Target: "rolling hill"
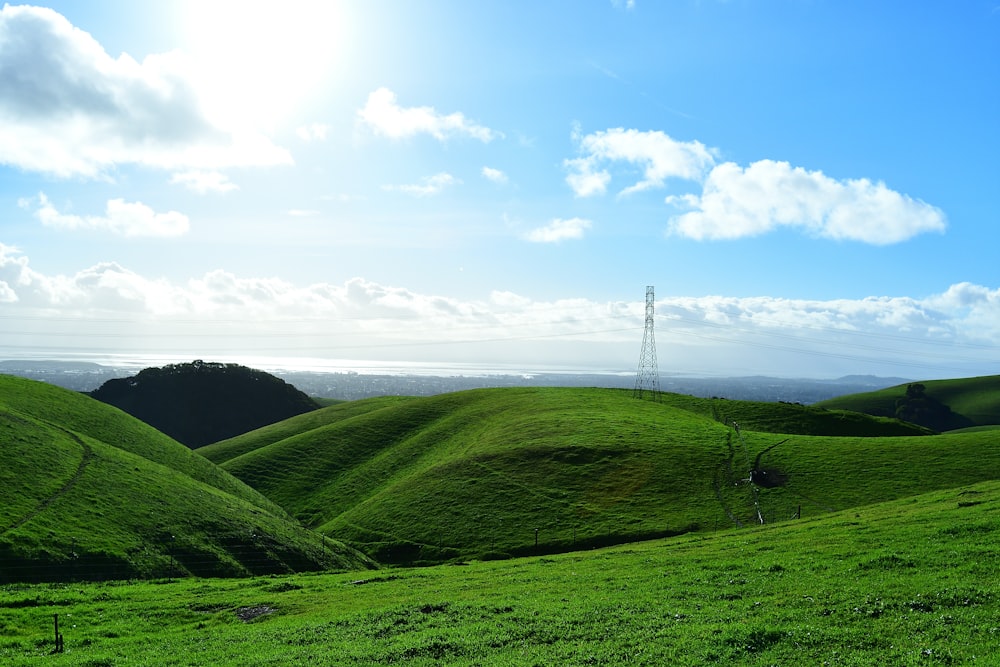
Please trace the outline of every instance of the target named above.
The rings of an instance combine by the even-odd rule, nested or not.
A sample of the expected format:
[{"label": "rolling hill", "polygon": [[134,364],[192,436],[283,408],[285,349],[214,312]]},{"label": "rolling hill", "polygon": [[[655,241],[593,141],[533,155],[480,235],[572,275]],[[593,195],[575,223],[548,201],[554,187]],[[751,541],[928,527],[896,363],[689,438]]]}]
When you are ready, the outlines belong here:
[{"label": "rolling hill", "polygon": [[361,567],[371,563],[344,545],[323,539],[295,522],[280,507],[174,440],[126,414],[85,395],[35,381],[0,374],[0,581],[158,576],[181,573],[231,575],[312,569]]},{"label": "rolling hill", "polygon": [[765,404],[664,394],[663,402],[637,401],[626,391],[606,389],[508,388],[467,391],[436,396],[331,406],[298,421],[241,436],[198,450],[287,510],[305,524],[355,545],[382,562],[409,563],[547,552],[696,531],[716,530],[757,521],[751,468],[760,482],[766,472],[773,484],[756,490],[760,513],[766,521],[830,512],[995,478],[1000,460],[1000,433],[932,435],[925,429],[893,420],[793,404]]},{"label": "rolling hill", "polygon": [[938,431],[948,431],[971,427],[1000,426],[1000,375],[957,379],[939,380],[902,384],[881,390],[847,395],[819,402],[816,406],[836,410],[845,410],[885,417],[900,417]]}]

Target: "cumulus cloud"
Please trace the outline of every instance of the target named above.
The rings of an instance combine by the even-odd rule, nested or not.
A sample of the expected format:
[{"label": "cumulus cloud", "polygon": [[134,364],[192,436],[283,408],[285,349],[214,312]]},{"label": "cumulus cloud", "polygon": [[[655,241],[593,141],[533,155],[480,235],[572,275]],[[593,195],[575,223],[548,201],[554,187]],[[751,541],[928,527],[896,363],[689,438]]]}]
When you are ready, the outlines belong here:
[{"label": "cumulus cloud", "polygon": [[564,160],[564,166],[570,171],[565,179],[578,197],[586,197],[605,193],[612,177],[606,166],[612,163],[622,163],[640,167],[643,171],[643,178],[620,191],[620,196],[646,190],[663,187],[667,179],[701,180],[704,174],[714,163],[713,151],[697,141],[685,142],[675,140],[661,131],[641,131],[633,129],[614,128],[577,137],[580,157]]},{"label": "cumulus cloud", "polygon": [[321,123],[313,123],[307,125],[301,126],[296,129],[297,136],[304,141],[309,142],[324,141],[326,140],[330,129],[329,125]]},{"label": "cumulus cloud", "polygon": [[387,185],[383,186],[383,190],[400,192],[417,197],[423,197],[437,195],[447,188],[461,184],[461,180],[446,172],[442,172],[422,179],[419,184]]},{"label": "cumulus cloud", "polygon": [[125,53],[113,59],[91,35],[73,26],[67,19],[53,10],[39,7],[4,5],[0,13],[0,163],[58,176],[101,177],[119,165],[134,164],[179,171],[194,169],[216,169],[234,166],[260,166],[292,163],[290,155],[261,134],[224,127],[206,115],[187,60],[178,52],[148,56],[140,63]]},{"label": "cumulus cloud", "polygon": [[552,243],[570,239],[580,239],[592,225],[590,220],[575,217],[568,219],[554,219],[546,226],[534,229],[527,233],[524,237],[529,241],[541,243]]},{"label": "cumulus cloud", "polygon": [[226,175],[218,171],[210,171],[194,170],[173,174],[170,180],[171,184],[181,185],[190,190],[200,194],[206,194],[212,192],[223,193],[239,189],[237,185],[231,182]]},{"label": "cumulus cloud", "polygon": [[461,113],[440,114],[432,107],[403,107],[398,104],[396,94],[384,87],[371,92],[364,107],[357,112],[358,121],[372,130],[375,134],[395,139],[407,138],[422,133],[429,134],[441,142],[453,136],[466,136],[488,143],[495,139],[502,138],[504,134],[469,120]]},{"label": "cumulus cloud", "polygon": [[[0,333],[0,350],[65,349],[68,334],[81,349],[122,349],[125,345],[157,352],[166,345],[190,359],[215,350],[300,355],[303,349],[337,358],[345,354],[397,354],[414,362],[421,351],[434,350],[441,361],[457,361],[464,350],[481,363],[557,363],[631,371],[645,324],[643,300],[609,302],[578,298],[541,300],[502,289],[482,300],[452,298],[356,278],[337,284],[298,285],[278,278],[244,277],[219,269],[182,282],[150,279],[116,263],[102,262],[71,275],[47,275],[35,270],[20,250],[0,243],[0,298],[12,323]],[[757,372],[801,377],[859,372],[954,377],[964,369],[981,374],[1000,363],[1000,289],[960,282],[931,297],[879,296],[858,299],[798,300],[770,297],[672,296],[656,300],[660,371],[723,375]],[[30,317],[30,325],[16,325],[18,316]]]},{"label": "cumulus cloud", "polygon": [[136,313],[149,312],[151,308],[162,309],[165,302],[175,297],[175,289],[165,281],[148,279],[113,262],[103,262],[82,270],[73,275],[47,275],[34,270],[30,265],[28,258],[16,248],[0,243],[0,281],[8,286],[7,301],[38,312],[53,314],[56,323],[68,316],[76,316],[88,313],[92,315],[108,310],[124,313]]},{"label": "cumulus cloud", "polygon": [[694,209],[671,219],[670,229],[673,233],[695,239],[731,239],[757,235],[782,227],[798,227],[816,236],[838,240],[851,240],[880,245],[901,242],[923,232],[943,232],[946,227],[946,218],[941,210],[888,188],[884,183],[861,179],[836,180],[818,171],[810,171],[781,162],[762,160],[743,168],[731,162],[721,164],[712,169],[704,183],[702,194],[667,198],[668,203],[690,207]]},{"label": "cumulus cloud", "polygon": [[508,176],[501,170],[485,166],[484,166],[481,171],[482,176],[492,182],[501,185],[508,183]]},{"label": "cumulus cloud", "polygon": [[666,196],[666,203],[685,211],[670,218],[668,232],[698,240],[734,239],[763,234],[784,227],[793,227],[820,238],[857,241],[878,245],[898,243],[927,232],[944,232],[947,226],[946,216],[939,208],[889,188],[884,182],[861,178],[839,180],[780,161],[761,160],[744,167],[732,162],[716,163],[717,151],[697,141],[681,142],[659,131],[614,128],[585,135],[575,129],[573,135],[578,144],[579,157],[564,160],[567,182],[578,198],[605,194],[611,182],[613,168],[640,168],[644,177],[619,191],[618,196],[664,187],[669,178],[699,183],[702,192]]},{"label": "cumulus cloud", "polygon": [[[176,211],[157,213],[148,206],[140,202],[127,202],[122,199],[114,199],[107,201],[105,216],[81,216],[59,212],[44,193],[39,193],[34,215],[43,225],[58,229],[92,231],[105,231],[129,237],[173,237],[185,234],[190,226],[188,217]],[[32,206],[31,200],[21,200],[20,204],[25,207]]]}]

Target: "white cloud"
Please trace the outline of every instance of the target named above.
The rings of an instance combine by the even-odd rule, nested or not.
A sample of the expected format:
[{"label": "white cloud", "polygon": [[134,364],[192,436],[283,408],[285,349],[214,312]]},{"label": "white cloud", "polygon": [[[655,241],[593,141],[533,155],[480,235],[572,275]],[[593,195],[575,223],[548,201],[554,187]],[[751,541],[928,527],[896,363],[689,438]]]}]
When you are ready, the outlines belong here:
[{"label": "white cloud", "polygon": [[43,192],[38,194],[38,206],[34,213],[36,217],[43,225],[59,229],[93,231],[106,231],[129,237],[173,237],[185,234],[190,228],[188,217],[178,212],[156,213],[148,206],[139,202],[126,202],[122,199],[112,199],[107,202],[105,216],[82,216],[60,213]]},{"label": "white cloud", "polygon": [[512,308],[516,308],[520,309],[531,306],[533,302],[530,298],[508,291],[502,290],[496,290],[491,293],[490,298],[491,303],[495,304],[500,307],[507,309]]},{"label": "white cloud", "polygon": [[423,197],[436,195],[442,192],[446,188],[461,184],[461,180],[446,172],[442,172],[432,176],[424,177],[419,184],[387,185],[383,186],[383,190],[400,192],[417,197]]},{"label": "white cloud", "polygon": [[313,217],[318,216],[320,212],[314,209],[291,209],[287,211],[287,215],[294,217]]},{"label": "white cloud", "polygon": [[695,239],[731,239],[762,234],[783,226],[799,227],[816,236],[838,240],[852,240],[881,245],[901,242],[923,232],[943,232],[947,224],[942,210],[889,189],[884,183],[874,183],[866,179],[835,180],[818,171],[810,171],[781,162],[762,160],[743,168],[733,163],[724,163],[715,167],[706,178],[701,196],[668,197],[668,203],[688,206],[694,209],[671,219],[670,229],[673,233]]},{"label": "white cloud", "polygon": [[216,169],[234,166],[262,166],[292,163],[290,155],[260,134],[220,125],[206,116],[192,74],[194,67],[178,52],[148,56],[140,63],[125,53],[113,59],[92,36],[70,24],[62,15],[42,7],[4,5],[0,13],[0,64],[0,163],[58,176],[101,177],[119,165],[134,164],[171,170]]},{"label": "white cloud", "polygon": [[485,166],[484,166],[481,171],[482,176],[491,182],[502,185],[508,183],[508,176],[501,170]]},{"label": "white cloud", "polygon": [[[6,283],[13,294],[8,294],[8,300],[16,303],[18,307],[33,309],[34,312],[54,314],[57,322],[69,316],[99,316],[101,312],[110,311],[129,313],[149,312],[152,307],[162,311],[164,303],[179,296],[174,288],[165,281],[149,280],[112,262],[104,262],[85,269],[71,276],[59,275],[49,276],[36,271],[29,266],[29,259],[16,248],[0,244],[0,282]],[[184,312],[179,306],[175,312]]]},{"label": "white cloud", "polygon": [[592,225],[590,220],[575,217],[568,219],[554,219],[546,226],[532,230],[525,235],[526,239],[533,242],[546,243],[552,243],[570,239],[580,239]]},{"label": "white cloud", "polygon": [[432,107],[402,107],[398,104],[395,93],[386,88],[380,88],[370,93],[364,107],[357,112],[358,120],[369,128],[376,134],[395,139],[405,138],[424,133],[428,134],[441,141],[453,136],[467,136],[487,143],[495,139],[504,137],[502,133],[468,120],[460,111],[445,115],[440,114]]},{"label": "white cloud", "polygon": [[675,178],[700,181],[705,173],[714,163],[713,152],[698,141],[684,142],[678,141],[659,131],[640,131],[633,129],[613,128],[577,138],[581,157],[565,160],[564,164],[569,170],[566,180],[578,198],[604,194],[612,177],[604,165],[621,162],[643,168],[643,179],[620,191],[621,196],[650,189],[663,187],[667,178]]},{"label": "white cloud", "polygon": [[[643,333],[644,307],[640,294],[630,301],[606,302],[577,298],[541,300],[499,289],[483,300],[463,300],[355,278],[340,284],[297,285],[277,278],[241,277],[220,269],[183,282],[150,279],[117,264],[104,262],[70,275],[46,275],[32,269],[26,256],[15,248],[0,244],[0,298],[11,321],[0,333],[0,351],[65,350],[68,335],[78,350],[158,353],[167,348],[188,359],[214,354],[308,355],[362,359],[397,358],[419,362],[424,354],[443,362],[473,360],[481,364],[544,365],[633,371]],[[1000,366],[1000,289],[960,282],[931,297],[875,296],[860,299],[796,300],[771,297],[670,296],[656,300],[660,372],[724,375],[755,373],[801,377],[870,372],[926,378],[990,373]]]},{"label": "white cloud", "polygon": [[633,129],[614,128],[582,136],[576,127],[573,133],[581,156],[564,160],[567,173],[566,180],[578,198],[605,194],[612,179],[611,166],[619,164],[642,168],[643,178],[619,191],[619,197],[663,186],[671,178],[700,183],[702,194],[688,193],[668,196],[665,203],[688,210],[670,219],[669,232],[699,240],[733,239],[762,234],[783,227],[795,227],[821,238],[858,241],[879,245],[902,242],[922,233],[946,231],[946,215],[938,208],[888,188],[885,183],[864,178],[839,180],[780,161],[760,160],[744,168],[732,162],[715,164],[716,151],[697,141],[680,142],[659,131],[644,132]]},{"label": "white cloud", "polygon": [[610,173],[605,170],[596,171],[592,160],[582,159],[576,159],[566,160],[564,164],[574,170],[565,178],[577,197],[586,197],[604,194],[611,179]]},{"label": "white cloud", "polygon": [[326,124],[320,123],[313,123],[307,125],[301,126],[296,129],[296,133],[302,140],[307,142],[324,141],[327,139],[330,127]]},{"label": "white cloud", "polygon": [[218,171],[210,171],[195,170],[172,174],[170,184],[179,184],[196,193],[205,194],[210,192],[223,193],[239,189],[237,185],[231,182],[226,175]]},{"label": "white cloud", "polygon": [[17,301],[18,297],[12,288],[4,281],[0,281],[0,303],[13,303]]}]

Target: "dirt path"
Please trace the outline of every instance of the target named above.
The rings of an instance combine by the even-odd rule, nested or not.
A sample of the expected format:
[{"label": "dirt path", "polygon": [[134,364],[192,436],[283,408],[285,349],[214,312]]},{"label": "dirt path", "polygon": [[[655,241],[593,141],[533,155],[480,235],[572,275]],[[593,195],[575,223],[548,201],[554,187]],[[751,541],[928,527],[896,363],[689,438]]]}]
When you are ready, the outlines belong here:
[{"label": "dirt path", "polygon": [[55,428],[66,434],[83,449],[83,455],[77,468],[73,474],[62,487],[49,497],[41,501],[35,508],[6,528],[0,530],[0,536],[18,528],[26,523],[48,508],[54,502],[70,491],[80,479],[93,457],[93,449],[77,435],[63,428],[47,423],[50,427]]}]

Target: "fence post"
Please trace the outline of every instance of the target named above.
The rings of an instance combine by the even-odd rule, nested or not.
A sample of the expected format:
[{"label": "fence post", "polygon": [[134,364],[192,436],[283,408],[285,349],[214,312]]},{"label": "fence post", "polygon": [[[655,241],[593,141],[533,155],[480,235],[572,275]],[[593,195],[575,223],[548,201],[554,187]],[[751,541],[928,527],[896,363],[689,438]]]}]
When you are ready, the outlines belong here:
[{"label": "fence post", "polygon": [[59,631],[58,614],[54,614],[54,624],[55,646],[55,653],[63,653],[63,638]]}]

